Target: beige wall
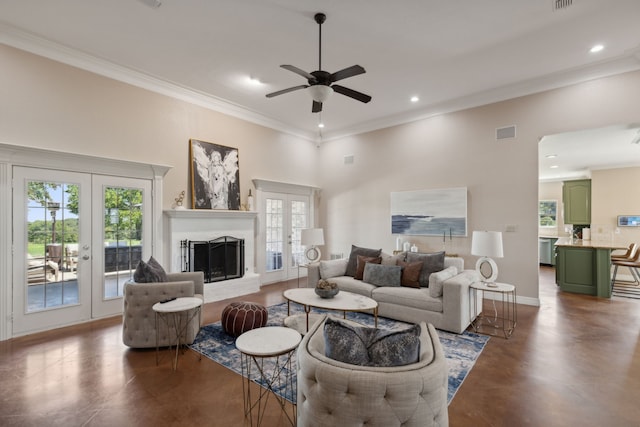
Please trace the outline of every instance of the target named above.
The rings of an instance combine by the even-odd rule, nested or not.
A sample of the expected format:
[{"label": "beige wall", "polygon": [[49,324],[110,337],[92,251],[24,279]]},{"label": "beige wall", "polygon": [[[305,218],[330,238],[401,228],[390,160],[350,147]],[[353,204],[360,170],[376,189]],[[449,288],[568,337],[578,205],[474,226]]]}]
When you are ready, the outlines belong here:
[{"label": "beige wall", "polygon": [[120,159],[172,166],[164,182],[164,207],[169,208],[177,195],[189,187],[188,140],[193,138],[237,148],[239,152],[242,201],[245,202],[252,179],[257,178],[311,185],[315,184],[316,157],[317,149],[314,143],[197,106],[71,67],[0,44],[0,142]]},{"label": "beige wall", "polygon": [[637,187],[640,183],[640,167],[634,168],[628,168],[601,170],[592,171],[592,233],[610,233],[615,240],[626,245],[633,242],[640,243],[640,227],[617,227],[617,215],[640,215],[640,191]]},{"label": "beige wall", "polygon": [[[505,258],[496,260],[500,271],[499,280],[516,285],[519,298],[525,302],[536,303],[538,295],[538,235],[537,218],[538,184],[537,143],[545,135],[615,124],[638,122],[640,107],[640,73],[634,72],[431,118],[400,126],[329,142],[321,146],[321,163],[325,172],[319,177],[323,189],[322,220],[330,232],[324,253],[347,252],[350,244],[372,247],[381,247],[388,251],[394,249],[396,236],[390,233],[389,193],[395,191],[459,187],[468,187],[468,230],[505,230],[506,225],[515,226],[516,231],[503,234]],[[477,258],[470,255],[471,238],[456,238],[447,249],[463,255],[467,267],[473,267]],[[438,250],[442,248],[441,237],[413,237],[412,241],[422,250]],[[495,141],[495,128],[517,124],[517,138],[509,140]],[[344,155],[354,155],[354,164],[344,164]]]},{"label": "beige wall", "polygon": [[[183,102],[159,95],[4,46],[0,46],[0,142],[171,165],[164,187],[164,206],[169,207],[174,197],[188,185],[187,141],[194,138],[239,148],[243,200],[253,177],[322,187],[320,213],[322,224],[327,231],[325,253],[348,253],[351,244],[383,248],[388,251],[394,249],[395,237],[390,233],[389,193],[393,191],[461,187],[468,187],[468,229],[504,230],[507,225],[514,226],[516,231],[504,234],[505,257],[497,260],[500,270],[499,280],[515,284],[521,301],[536,304],[538,295],[537,251],[538,245],[537,209],[538,191],[537,166],[537,142],[545,135],[613,124],[637,122],[640,109],[640,73],[631,73],[436,117],[378,131],[327,142],[318,150],[312,143]],[[456,238],[446,249],[464,256],[468,267],[474,266],[476,258],[469,255],[470,238]],[[495,141],[495,128],[513,124],[518,126],[517,139]],[[422,251],[442,249],[441,238],[412,238]],[[344,165],[344,155],[354,155],[354,164]]]}]

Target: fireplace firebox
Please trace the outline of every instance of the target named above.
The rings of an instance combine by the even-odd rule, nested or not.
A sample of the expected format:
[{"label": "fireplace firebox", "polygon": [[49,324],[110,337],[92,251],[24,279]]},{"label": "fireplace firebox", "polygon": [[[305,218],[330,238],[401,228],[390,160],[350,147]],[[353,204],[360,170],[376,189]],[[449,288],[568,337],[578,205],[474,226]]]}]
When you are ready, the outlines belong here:
[{"label": "fireplace firebox", "polygon": [[182,271],[203,271],[205,282],[208,283],[240,278],[244,276],[244,239],[241,239],[229,236],[224,236],[208,241],[181,240],[182,262]]}]

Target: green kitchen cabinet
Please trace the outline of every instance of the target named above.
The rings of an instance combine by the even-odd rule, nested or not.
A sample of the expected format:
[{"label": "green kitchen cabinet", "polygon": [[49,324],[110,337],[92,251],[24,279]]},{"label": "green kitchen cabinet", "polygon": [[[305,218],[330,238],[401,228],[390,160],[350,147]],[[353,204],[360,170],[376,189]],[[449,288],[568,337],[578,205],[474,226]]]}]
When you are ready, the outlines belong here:
[{"label": "green kitchen cabinet", "polygon": [[591,223],[591,180],[587,179],[580,180],[566,181],[563,184],[564,223],[576,225],[587,225]]},{"label": "green kitchen cabinet", "polygon": [[591,247],[556,246],[557,253],[556,274],[556,282],[562,291],[591,295],[608,298],[611,298],[610,273],[610,260],[611,248]]}]

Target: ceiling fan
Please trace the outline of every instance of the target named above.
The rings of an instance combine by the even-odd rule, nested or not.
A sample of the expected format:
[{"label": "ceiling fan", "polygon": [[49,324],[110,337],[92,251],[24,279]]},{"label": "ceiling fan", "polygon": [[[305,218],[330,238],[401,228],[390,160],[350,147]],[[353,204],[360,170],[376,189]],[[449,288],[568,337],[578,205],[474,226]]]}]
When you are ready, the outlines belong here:
[{"label": "ceiling fan", "polygon": [[313,99],[312,112],[315,113],[322,111],[322,104],[334,91],[341,94],[362,102],[367,103],[372,99],[371,96],[365,94],[334,83],[341,80],[361,74],[366,72],[364,68],[359,65],[354,65],[333,73],[322,70],[322,25],[326,19],[326,15],[322,13],[316,13],[314,18],[319,27],[319,70],[310,72],[310,73],[292,65],[281,65],[282,68],[293,72],[307,79],[308,84],[296,86],[267,94],[266,97],[270,98],[290,92],[302,89],[307,89]]}]

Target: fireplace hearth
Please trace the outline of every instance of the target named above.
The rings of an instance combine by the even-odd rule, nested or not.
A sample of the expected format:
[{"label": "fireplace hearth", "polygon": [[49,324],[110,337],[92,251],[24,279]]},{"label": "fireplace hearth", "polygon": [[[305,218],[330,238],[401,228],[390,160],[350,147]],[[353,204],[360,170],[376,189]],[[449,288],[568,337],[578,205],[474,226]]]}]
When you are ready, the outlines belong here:
[{"label": "fireplace hearth", "polygon": [[209,283],[241,278],[243,277],[245,269],[244,263],[245,255],[244,239],[237,238],[229,236],[225,236],[207,241],[202,241],[182,240],[180,244],[182,253],[182,271],[202,271],[204,274],[205,282]]}]

